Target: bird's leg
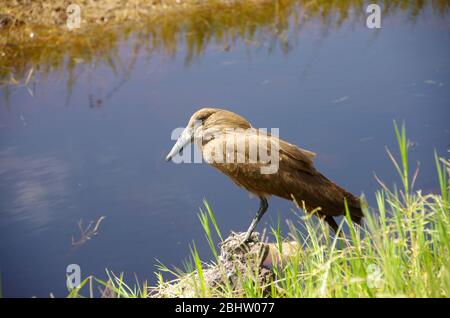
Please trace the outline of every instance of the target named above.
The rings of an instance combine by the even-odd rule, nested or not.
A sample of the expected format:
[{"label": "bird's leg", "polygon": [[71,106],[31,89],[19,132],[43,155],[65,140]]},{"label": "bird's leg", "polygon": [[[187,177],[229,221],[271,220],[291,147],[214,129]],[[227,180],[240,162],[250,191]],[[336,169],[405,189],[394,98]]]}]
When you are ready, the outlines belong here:
[{"label": "bird's leg", "polygon": [[258,211],[252,221],[246,233],[244,240],[244,242],[248,242],[255,228],[262,217],[267,210],[268,206],[268,203],[266,198],[262,196],[260,196],[260,206]]},{"label": "bird's leg", "polygon": [[332,216],[327,215],[323,215],[323,219],[327,222],[330,227],[331,227],[335,234],[338,234],[338,230],[339,226],[338,225]]},{"label": "bird's leg", "polygon": [[325,214],[323,218],[333,230],[335,234],[339,235],[342,240],[343,240],[347,247],[350,247],[350,245],[345,234],[341,229],[338,234],[338,229],[339,227],[335,220],[332,216],[326,215]]}]

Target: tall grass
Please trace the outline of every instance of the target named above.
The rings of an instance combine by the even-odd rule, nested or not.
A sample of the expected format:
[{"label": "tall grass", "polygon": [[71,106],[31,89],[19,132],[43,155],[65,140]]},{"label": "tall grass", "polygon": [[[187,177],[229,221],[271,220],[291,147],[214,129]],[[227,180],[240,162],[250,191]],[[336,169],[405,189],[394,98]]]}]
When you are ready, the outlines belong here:
[{"label": "tall grass", "polygon": [[[195,245],[191,250],[192,257],[188,265],[189,273],[171,272],[178,276],[175,282],[164,282],[161,273],[157,274],[159,278],[159,290],[172,290],[164,296],[185,296],[182,291],[187,288],[167,288],[171,286],[195,286],[188,296],[201,297],[260,297],[264,296],[279,297],[450,297],[450,229],[448,169],[448,163],[435,155],[440,193],[426,194],[419,190],[414,190],[417,173],[410,175],[408,161],[408,144],[405,127],[398,128],[395,124],[395,130],[400,154],[398,159],[388,149],[388,154],[401,180],[401,188],[394,187],[390,188],[380,181],[381,189],[376,194],[376,207],[370,211],[365,209],[365,222],[362,227],[353,225],[348,218],[343,218],[339,228],[347,228],[345,243],[339,242],[344,239],[329,232],[328,226],[316,218],[306,213],[300,217],[298,224],[289,223],[290,233],[287,238],[282,238],[279,226],[271,231],[275,243],[270,245],[281,254],[285,254],[282,249],[283,243],[289,241],[295,248],[273,268],[272,280],[267,283],[261,284],[258,273],[261,269],[256,266],[249,266],[244,274],[238,272],[239,288],[232,287],[225,279],[223,284],[211,286],[205,283],[204,271],[207,267],[201,260]],[[209,205],[205,202],[205,210],[201,210],[199,217],[214,256],[213,266],[221,266],[216,248],[215,240],[222,241],[222,235]],[[129,296],[124,288],[119,288],[115,295],[123,297]],[[159,266],[161,271],[170,271],[167,267]]]}]

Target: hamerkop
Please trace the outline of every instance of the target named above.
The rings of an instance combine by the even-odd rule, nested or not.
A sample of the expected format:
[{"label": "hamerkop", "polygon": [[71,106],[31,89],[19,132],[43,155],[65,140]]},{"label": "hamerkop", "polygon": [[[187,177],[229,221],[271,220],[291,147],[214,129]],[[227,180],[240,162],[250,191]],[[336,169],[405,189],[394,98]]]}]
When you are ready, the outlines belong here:
[{"label": "hamerkop", "polygon": [[[232,179],[235,184],[246,189],[260,199],[260,206],[246,233],[245,241],[249,240],[254,229],[268,207],[268,198],[273,195],[302,204],[306,207],[307,211],[313,211],[327,222],[334,231],[338,230],[338,225],[333,217],[345,214],[345,200],[352,220],[359,224],[363,216],[359,199],[331,181],[315,169],[313,162],[315,153],[302,149],[268,133],[263,133],[259,130],[252,128],[251,124],[243,117],[230,111],[214,108],[202,108],[192,115],[186,127],[165,159],[170,160],[177,154],[181,154],[184,147],[194,142],[199,146],[204,160]],[[263,160],[261,154],[265,152],[277,160],[277,163]],[[257,151],[250,149],[257,143]]]}]

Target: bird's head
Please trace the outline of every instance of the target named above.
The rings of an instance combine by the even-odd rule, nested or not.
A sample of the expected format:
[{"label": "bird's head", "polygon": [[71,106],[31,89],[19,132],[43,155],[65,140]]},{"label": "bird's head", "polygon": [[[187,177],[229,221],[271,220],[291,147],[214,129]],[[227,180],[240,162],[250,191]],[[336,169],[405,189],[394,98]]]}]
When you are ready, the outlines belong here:
[{"label": "bird's head", "polygon": [[213,138],[213,135],[227,129],[239,128],[244,129],[252,128],[250,124],[245,118],[230,111],[216,108],[202,108],[194,113],[191,117],[186,127],[167,156],[165,161],[168,161],[177,154],[181,152],[184,148],[195,140],[204,140],[208,138]]}]

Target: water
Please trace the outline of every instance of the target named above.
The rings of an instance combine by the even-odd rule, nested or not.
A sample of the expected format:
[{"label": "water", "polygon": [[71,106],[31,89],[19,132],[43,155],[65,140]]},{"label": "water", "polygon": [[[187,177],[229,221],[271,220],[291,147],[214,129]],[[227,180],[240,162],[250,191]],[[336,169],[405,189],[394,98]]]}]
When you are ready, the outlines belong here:
[{"label": "water", "polygon": [[[256,26],[257,37],[237,36],[234,41],[225,39],[204,42],[194,55],[190,49],[189,37],[177,37],[175,50],[166,43],[150,56],[143,50],[136,50],[136,35],[124,41],[111,54],[115,69],[101,57],[94,63],[79,58],[72,74],[64,68],[37,75],[27,86],[11,87],[0,94],[0,267],[3,296],[66,296],[65,271],[68,264],[80,264],[83,277],[93,274],[105,279],[105,268],[125,274],[130,282],[134,274],[153,283],[156,259],[167,265],[181,266],[189,254],[189,244],[195,241],[202,256],[206,259],[210,256],[196,213],[206,197],[214,211],[223,233],[246,230],[259,202],[218,172],[204,164],[177,164],[163,162],[173,143],[170,136],[173,129],[185,125],[190,115],[201,106],[214,106],[228,109],[243,115],[256,127],[279,128],[282,138],[317,153],[316,167],[324,174],[355,194],[365,193],[370,203],[374,203],[374,191],[379,188],[373,176],[374,172],[389,184],[398,181],[385,151],[385,145],[395,151],[393,120],[406,121],[409,138],[412,142],[411,162],[421,162],[417,187],[429,192],[438,188],[434,165],[433,150],[444,155],[450,147],[449,103],[450,93],[450,27],[448,10],[436,11],[426,6],[414,17],[411,11],[392,10],[382,21],[382,29],[377,31],[365,28],[364,18],[347,18],[339,26],[326,19],[312,18],[298,29],[292,15],[282,31],[270,22]],[[296,220],[291,203],[273,197],[269,210],[257,230],[276,225],[278,218]],[[71,247],[71,240],[80,236],[76,223],[82,218],[85,224],[106,215],[97,235],[82,245]],[[209,37],[233,28],[225,25],[215,26]]]}]

